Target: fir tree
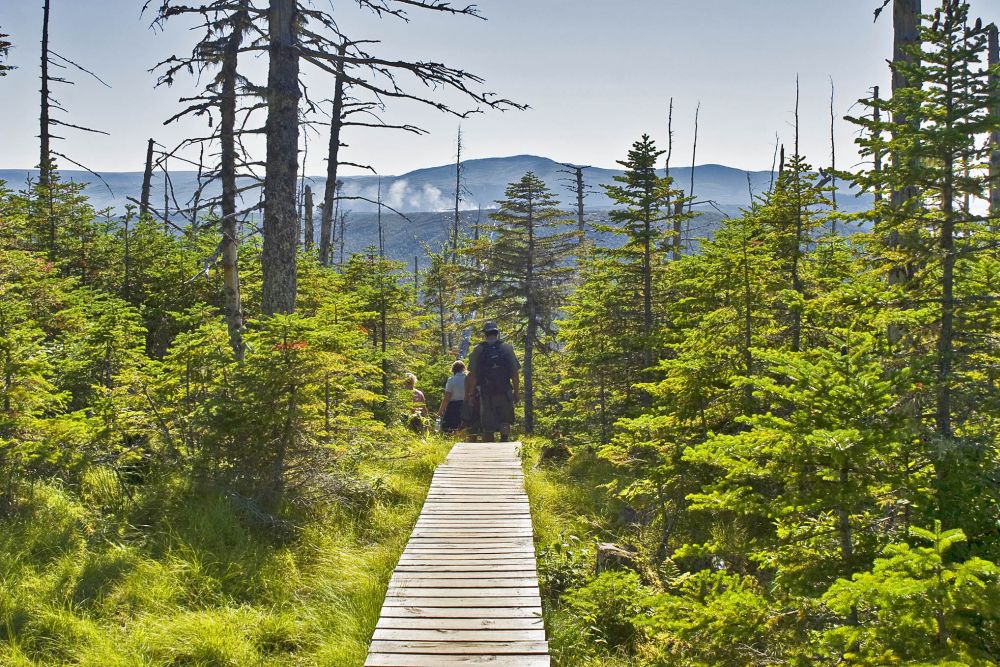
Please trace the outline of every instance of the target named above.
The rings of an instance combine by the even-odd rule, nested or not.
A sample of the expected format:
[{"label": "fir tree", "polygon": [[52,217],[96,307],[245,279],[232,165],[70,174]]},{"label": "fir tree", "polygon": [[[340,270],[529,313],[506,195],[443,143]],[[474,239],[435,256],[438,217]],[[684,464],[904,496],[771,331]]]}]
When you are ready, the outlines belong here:
[{"label": "fir tree", "polygon": [[469,300],[466,307],[473,306],[486,317],[496,320],[523,343],[525,431],[532,434],[535,421],[534,409],[533,358],[536,350],[545,348],[556,336],[554,324],[559,310],[565,302],[573,269],[569,262],[578,246],[579,232],[572,229],[572,222],[559,207],[557,199],[536,175],[531,172],[507,186],[504,200],[497,202],[500,210],[490,215],[492,224],[490,237],[470,245],[469,253],[480,268],[474,270],[471,287],[479,292],[478,297]]}]

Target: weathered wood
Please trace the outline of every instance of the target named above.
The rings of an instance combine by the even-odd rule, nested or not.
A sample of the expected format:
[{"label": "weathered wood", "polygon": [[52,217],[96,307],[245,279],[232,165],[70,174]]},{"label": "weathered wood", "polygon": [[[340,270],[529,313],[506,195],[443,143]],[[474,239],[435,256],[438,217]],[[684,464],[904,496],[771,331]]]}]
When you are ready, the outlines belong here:
[{"label": "weathered wood", "polygon": [[489,665],[493,667],[549,667],[550,661],[548,655],[487,655],[483,656],[455,655],[395,654],[370,654],[364,667],[447,667],[451,665]]},{"label": "weathered wood", "polygon": [[530,510],[524,488],[516,443],[468,444],[455,445],[447,461],[435,473],[425,506],[392,576],[365,666],[370,667],[409,667],[488,664],[498,667],[550,667],[541,612]]}]

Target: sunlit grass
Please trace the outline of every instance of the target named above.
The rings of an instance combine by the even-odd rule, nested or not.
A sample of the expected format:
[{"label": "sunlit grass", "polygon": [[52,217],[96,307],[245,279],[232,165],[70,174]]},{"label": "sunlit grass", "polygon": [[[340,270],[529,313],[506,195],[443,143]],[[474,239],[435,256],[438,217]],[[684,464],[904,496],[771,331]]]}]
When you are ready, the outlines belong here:
[{"label": "sunlit grass", "polygon": [[365,506],[316,508],[296,522],[298,529],[292,538],[276,539],[260,526],[250,524],[222,493],[180,493],[169,480],[144,490],[127,503],[119,503],[118,492],[104,475],[92,475],[90,484],[74,491],[52,484],[35,485],[14,516],[0,521],[0,665],[177,666],[333,665],[347,667],[363,665],[391,572],[418,515],[433,469],[446,455],[448,444],[433,438],[367,458],[356,472],[372,483],[373,496]]}]

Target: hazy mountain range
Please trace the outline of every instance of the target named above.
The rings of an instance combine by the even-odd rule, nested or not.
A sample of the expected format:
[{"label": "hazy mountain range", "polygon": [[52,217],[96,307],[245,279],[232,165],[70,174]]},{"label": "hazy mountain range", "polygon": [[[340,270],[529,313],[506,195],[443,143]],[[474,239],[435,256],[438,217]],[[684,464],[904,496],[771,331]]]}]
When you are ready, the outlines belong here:
[{"label": "hazy mountain range", "polygon": [[[383,229],[388,251],[394,257],[411,260],[423,243],[435,247],[445,240],[454,208],[455,166],[451,164],[421,169],[397,176],[343,176],[343,194],[354,199],[345,200],[341,206],[351,211],[346,237],[348,253],[377,243],[376,201],[381,189],[381,199],[386,206],[406,214],[408,221],[387,210],[383,211]],[[462,163],[462,194],[460,207],[464,224],[470,227],[479,216],[480,207],[488,212],[503,195],[507,184],[532,171],[546,183],[567,208],[575,209],[575,196],[568,188],[566,166],[549,158],[526,155],[468,160]],[[770,171],[749,172],[717,164],[707,164],[694,167],[694,192],[702,215],[692,228],[700,235],[708,234],[724,215],[732,215],[749,204],[751,195],[767,191],[773,178]],[[142,172],[107,172],[100,174],[106,184],[85,171],[61,170],[63,179],[86,183],[85,192],[96,209],[112,208],[122,212],[129,196],[138,199],[142,181]],[[585,201],[590,217],[599,217],[613,205],[600,186],[611,183],[622,170],[592,167],[584,169],[585,181],[590,193]],[[188,206],[197,187],[197,173],[192,171],[170,171],[172,189],[171,208]],[[11,188],[23,187],[29,178],[37,178],[37,170],[0,170],[0,178]],[[854,196],[845,187],[839,196],[842,208],[855,211],[868,205],[868,200]],[[154,175],[151,199],[157,211],[163,208],[163,174]],[[690,189],[691,167],[679,167],[670,171],[682,189]],[[314,190],[317,209],[322,198],[325,177],[309,176],[304,180]],[[216,184],[206,189],[206,197],[219,193]]]}]

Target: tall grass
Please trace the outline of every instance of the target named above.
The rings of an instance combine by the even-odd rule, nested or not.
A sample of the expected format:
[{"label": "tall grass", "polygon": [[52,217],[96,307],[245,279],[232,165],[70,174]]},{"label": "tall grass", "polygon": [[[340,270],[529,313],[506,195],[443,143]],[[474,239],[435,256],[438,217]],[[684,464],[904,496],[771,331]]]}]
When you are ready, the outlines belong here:
[{"label": "tall grass", "polygon": [[536,547],[546,632],[554,667],[633,667],[637,664],[635,656],[613,654],[600,644],[574,611],[561,604],[562,587],[570,589],[591,580],[595,574],[595,548],[598,541],[615,539],[607,528],[616,522],[610,514],[615,508],[603,486],[609,478],[606,464],[585,447],[579,448],[567,462],[542,463],[541,451],[548,443],[542,439],[528,439],[522,452],[526,488],[529,496]]},{"label": "tall grass", "polygon": [[333,665],[340,667],[362,666],[391,572],[418,514],[434,468],[448,450],[445,442],[434,440],[407,445],[403,457],[368,458],[356,472],[372,491],[358,502],[315,508],[295,519],[293,535],[279,535],[250,520],[237,504],[220,491],[191,491],[169,478],[124,492],[106,471],[92,471],[81,488],[68,489],[53,481],[25,491],[14,514],[0,520],[0,665],[175,666]]}]

